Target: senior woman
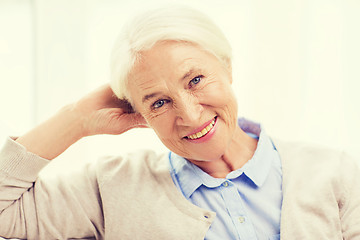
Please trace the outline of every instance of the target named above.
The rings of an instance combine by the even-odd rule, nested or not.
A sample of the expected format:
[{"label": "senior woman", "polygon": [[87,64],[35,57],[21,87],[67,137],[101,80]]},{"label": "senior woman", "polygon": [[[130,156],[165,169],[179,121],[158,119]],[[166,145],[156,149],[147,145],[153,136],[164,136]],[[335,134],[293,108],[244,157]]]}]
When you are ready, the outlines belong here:
[{"label": "senior woman", "polygon": [[[242,119],[237,119],[237,105],[232,89],[231,49],[223,34],[206,16],[192,9],[176,7],[154,10],[137,17],[125,27],[114,48],[112,69],[113,75],[111,87],[105,86],[60,110],[55,116],[26,134],[14,140],[9,138],[0,154],[0,236],[33,239],[67,239],[71,238],[126,239],[278,239],[330,239],[360,239],[360,203],[359,172],[355,162],[345,155],[334,151],[301,145],[272,141],[258,124]],[[63,175],[46,181],[37,177],[38,173],[46,164],[82,137],[97,134],[120,134],[135,127],[151,127],[170,151],[160,156],[150,151],[141,151],[122,157],[109,157],[90,164],[80,172],[69,176]]]}]

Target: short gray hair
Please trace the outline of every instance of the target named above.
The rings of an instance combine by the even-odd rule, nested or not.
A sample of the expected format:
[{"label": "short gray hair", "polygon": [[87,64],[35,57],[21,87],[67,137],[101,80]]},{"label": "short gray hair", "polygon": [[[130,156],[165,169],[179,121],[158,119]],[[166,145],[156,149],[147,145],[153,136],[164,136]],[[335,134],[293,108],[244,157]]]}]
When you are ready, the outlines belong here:
[{"label": "short gray hair", "polygon": [[139,15],[125,25],[114,46],[111,59],[111,86],[113,91],[118,98],[127,100],[132,104],[127,88],[128,80],[128,76],[133,66],[141,55],[141,52],[152,48],[157,42],[164,41],[175,41],[192,43],[197,45],[214,55],[227,66],[231,66],[232,51],[229,43],[222,31],[212,21],[208,16],[197,10],[183,6],[170,6],[148,11]]}]

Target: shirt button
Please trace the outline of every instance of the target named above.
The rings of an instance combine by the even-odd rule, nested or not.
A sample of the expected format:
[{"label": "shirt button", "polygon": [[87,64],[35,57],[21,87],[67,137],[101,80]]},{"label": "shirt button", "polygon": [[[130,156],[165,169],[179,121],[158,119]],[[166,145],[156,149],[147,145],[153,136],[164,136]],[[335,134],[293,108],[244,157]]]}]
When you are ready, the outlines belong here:
[{"label": "shirt button", "polygon": [[224,187],[228,187],[229,185],[230,184],[226,181],[227,182],[223,182],[222,184]]},{"label": "shirt button", "polygon": [[204,218],[209,219],[210,218],[210,214],[209,213],[205,213],[207,214],[204,214]]},{"label": "shirt button", "polygon": [[240,223],[244,223],[245,222],[245,218],[242,216],[238,217],[239,224]]}]

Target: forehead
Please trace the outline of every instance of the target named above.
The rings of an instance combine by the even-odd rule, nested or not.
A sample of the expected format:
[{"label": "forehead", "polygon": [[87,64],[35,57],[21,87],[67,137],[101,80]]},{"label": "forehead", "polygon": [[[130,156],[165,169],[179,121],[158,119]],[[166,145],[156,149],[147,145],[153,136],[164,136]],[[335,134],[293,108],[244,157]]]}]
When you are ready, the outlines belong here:
[{"label": "forehead", "polygon": [[154,93],[162,93],[176,90],[180,86],[176,84],[183,82],[181,80],[191,77],[195,74],[199,74],[208,71],[213,71],[221,65],[218,59],[213,55],[194,44],[181,42],[169,41],[156,43],[150,50],[141,52],[140,57],[129,74],[129,79],[128,90],[132,100],[135,105],[140,104],[145,95],[154,95]]},{"label": "forehead", "polygon": [[158,78],[165,77],[169,78],[172,75],[182,74],[190,69],[195,67],[200,68],[209,57],[215,57],[205,51],[201,48],[194,44],[181,42],[169,41],[165,41],[156,44],[149,50],[141,52],[141,55],[131,72],[129,77],[133,81],[141,80],[142,81],[151,79],[153,77]]}]

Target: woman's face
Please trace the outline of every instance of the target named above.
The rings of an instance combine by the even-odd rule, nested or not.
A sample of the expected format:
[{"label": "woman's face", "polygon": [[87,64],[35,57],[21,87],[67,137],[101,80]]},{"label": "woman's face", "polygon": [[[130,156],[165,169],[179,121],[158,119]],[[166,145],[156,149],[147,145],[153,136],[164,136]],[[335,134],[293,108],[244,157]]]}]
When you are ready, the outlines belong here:
[{"label": "woman's face", "polygon": [[224,66],[216,57],[193,44],[170,41],[158,43],[150,50],[143,52],[141,59],[136,63],[129,76],[129,92],[136,109],[146,120],[164,144],[173,152],[190,160],[203,161],[217,160],[223,156],[231,141],[237,123],[237,104],[231,88],[232,77],[230,68]]}]

